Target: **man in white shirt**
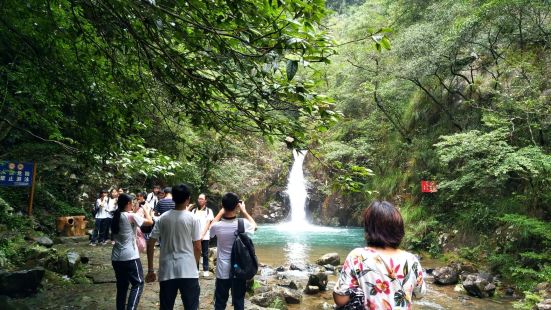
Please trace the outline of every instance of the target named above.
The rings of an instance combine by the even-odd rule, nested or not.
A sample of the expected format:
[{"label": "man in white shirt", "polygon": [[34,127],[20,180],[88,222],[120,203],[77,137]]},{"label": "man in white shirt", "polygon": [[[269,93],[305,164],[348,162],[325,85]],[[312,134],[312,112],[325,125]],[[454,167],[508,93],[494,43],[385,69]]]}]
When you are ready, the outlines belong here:
[{"label": "man in white shirt", "polygon": [[110,192],[110,196],[107,201],[107,209],[106,207],[107,216],[105,220],[103,221],[106,227],[104,228],[104,232],[106,237],[104,242],[103,243],[104,245],[107,241],[107,237],[111,239],[111,243],[114,244],[115,242],[113,238],[112,234],[110,234],[111,227],[111,223],[113,219],[113,215],[114,213],[117,209],[117,202],[119,194],[118,190],[116,188],[112,188]]},{"label": "man in white shirt", "polygon": [[110,217],[108,210],[108,194],[107,190],[101,190],[100,196],[96,201],[95,206],[96,210],[95,219],[95,228],[93,232],[91,240],[90,245],[95,246],[97,241],[97,244],[102,244],[106,241],[107,237],[108,228],[106,219]]},{"label": "man in white shirt", "polygon": [[256,227],[256,223],[247,212],[244,204],[235,193],[226,193],[222,199],[222,208],[215,218],[210,226],[210,236],[217,236],[217,261],[215,291],[215,310],[224,310],[229,296],[229,290],[232,289],[232,299],[235,310],[244,310],[244,299],[246,291],[246,281],[242,279],[230,278],[231,260],[231,254],[233,243],[236,237],[235,232],[238,228],[237,214],[240,210],[245,218],[243,221],[245,230],[249,235],[254,234]]},{"label": "man in white shirt", "polygon": [[173,309],[176,296],[179,290],[185,310],[196,310],[199,306],[199,297],[200,291],[197,266],[201,252],[200,224],[198,219],[186,210],[190,199],[190,190],[185,184],[172,187],[172,198],[175,203],[175,208],[162,214],[156,222],[147,244],[148,271],[145,282],[152,282],[156,280],[157,276],[153,268],[153,259],[156,241],[161,237],[162,241],[160,248],[158,279],[160,283],[160,309]]},{"label": "man in white shirt", "polygon": [[155,208],[158,201],[158,195],[160,191],[160,186],[158,185],[154,185],[153,187],[153,191],[148,194],[145,200],[146,202],[146,204],[150,210],[153,210]]},{"label": "man in white shirt", "polygon": [[[197,208],[193,209],[192,212],[199,220],[201,225],[201,231],[204,231],[205,227],[214,219],[213,210],[207,207],[207,200],[206,195],[202,193],[198,196],[197,203],[198,204]],[[208,230],[207,230],[201,241],[201,251],[203,270],[203,276],[208,278],[209,274],[209,262],[208,258],[210,234]]]}]

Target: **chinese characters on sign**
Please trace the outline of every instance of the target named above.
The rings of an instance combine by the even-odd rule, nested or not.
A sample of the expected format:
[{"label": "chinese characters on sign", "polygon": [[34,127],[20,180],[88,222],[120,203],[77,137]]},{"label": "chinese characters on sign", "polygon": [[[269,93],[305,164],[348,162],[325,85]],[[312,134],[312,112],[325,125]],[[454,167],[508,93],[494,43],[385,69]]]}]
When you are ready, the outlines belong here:
[{"label": "chinese characters on sign", "polygon": [[23,163],[12,161],[0,161],[0,186],[20,186],[27,187],[32,185],[33,175],[33,171],[34,163]]},{"label": "chinese characters on sign", "polygon": [[432,193],[437,192],[437,183],[434,181],[423,181],[425,180],[421,181],[421,191],[424,193]]}]

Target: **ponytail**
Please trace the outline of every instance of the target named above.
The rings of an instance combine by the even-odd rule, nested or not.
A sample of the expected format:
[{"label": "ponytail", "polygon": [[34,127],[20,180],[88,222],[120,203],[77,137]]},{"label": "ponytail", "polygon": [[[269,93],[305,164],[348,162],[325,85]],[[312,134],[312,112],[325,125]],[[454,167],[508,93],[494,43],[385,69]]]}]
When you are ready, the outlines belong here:
[{"label": "ponytail", "polygon": [[117,204],[117,209],[114,213],[113,219],[111,224],[111,228],[112,234],[118,234],[120,230],[120,220],[121,214],[125,209],[128,204],[128,203],[132,201],[132,197],[131,197],[127,194],[122,194],[118,197]]}]

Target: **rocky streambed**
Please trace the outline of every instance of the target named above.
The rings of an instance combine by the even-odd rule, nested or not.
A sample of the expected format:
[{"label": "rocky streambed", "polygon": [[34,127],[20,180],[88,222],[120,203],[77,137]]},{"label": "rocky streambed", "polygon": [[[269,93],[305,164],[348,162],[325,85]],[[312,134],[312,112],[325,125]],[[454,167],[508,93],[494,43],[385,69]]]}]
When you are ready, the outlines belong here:
[{"label": "rocky streambed", "polygon": [[[57,274],[39,267],[39,273],[44,273],[40,287],[37,292],[23,298],[0,297],[0,309],[113,309],[115,302],[115,279],[110,260],[111,245],[90,247],[86,238],[76,239],[66,238],[63,243],[54,245],[52,249],[64,257],[60,264],[71,259],[77,259],[72,252],[79,255],[73,271],[66,270],[67,275],[61,277]],[[246,309],[264,309],[268,308],[289,309],[333,309],[333,304],[331,290],[334,286],[341,262],[330,254],[326,261],[318,261],[314,263],[299,263],[277,266],[262,265],[251,289],[254,293],[246,297]],[[479,279],[474,272],[465,272],[466,267],[451,266],[452,270],[437,268],[429,261],[423,261],[424,266],[431,275],[428,295],[415,303],[415,309],[512,309],[511,303],[514,299],[496,298],[495,289],[492,298],[480,298],[471,296],[464,290],[455,285],[455,281],[471,281],[473,285],[492,290],[492,285],[497,285],[482,274]],[[201,292],[200,297],[201,309],[213,309],[214,289],[215,279],[212,272],[210,276],[200,278]],[[159,283],[147,283],[140,302],[140,309],[158,309]],[[176,309],[183,309],[179,297],[176,302]],[[212,261],[215,256],[214,248],[211,254]],[[145,266],[146,258],[143,254],[142,262]],[[54,268],[49,265],[44,267],[48,269]],[[456,273],[449,275],[448,271]],[[445,285],[440,282],[450,282]]]}]

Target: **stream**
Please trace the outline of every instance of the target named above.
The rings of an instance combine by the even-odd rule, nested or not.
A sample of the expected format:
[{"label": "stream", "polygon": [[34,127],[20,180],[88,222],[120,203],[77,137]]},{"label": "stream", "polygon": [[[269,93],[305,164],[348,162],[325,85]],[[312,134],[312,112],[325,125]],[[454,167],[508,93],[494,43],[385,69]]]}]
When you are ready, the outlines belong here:
[{"label": "stream", "polygon": [[[257,255],[261,263],[275,267],[293,264],[303,264],[307,262],[313,263],[325,253],[338,252],[343,264],[347,255],[352,249],[365,245],[363,228],[327,227],[303,224],[299,226],[288,223],[275,225],[261,225],[253,237]],[[511,299],[492,298],[482,299],[454,291],[454,286],[441,286],[427,283],[428,287],[427,295],[414,303],[415,309],[478,309],[482,310],[513,309]],[[322,299],[330,299],[322,302],[319,297],[306,295],[301,305],[290,305],[289,309],[320,309],[325,301],[331,304],[331,298],[322,294]],[[430,268],[441,267],[437,261],[424,258],[421,262],[423,268]],[[306,275],[302,275],[298,272],[292,271],[294,277],[303,277],[307,283]],[[329,281],[336,282],[336,275],[329,276]]]}]

